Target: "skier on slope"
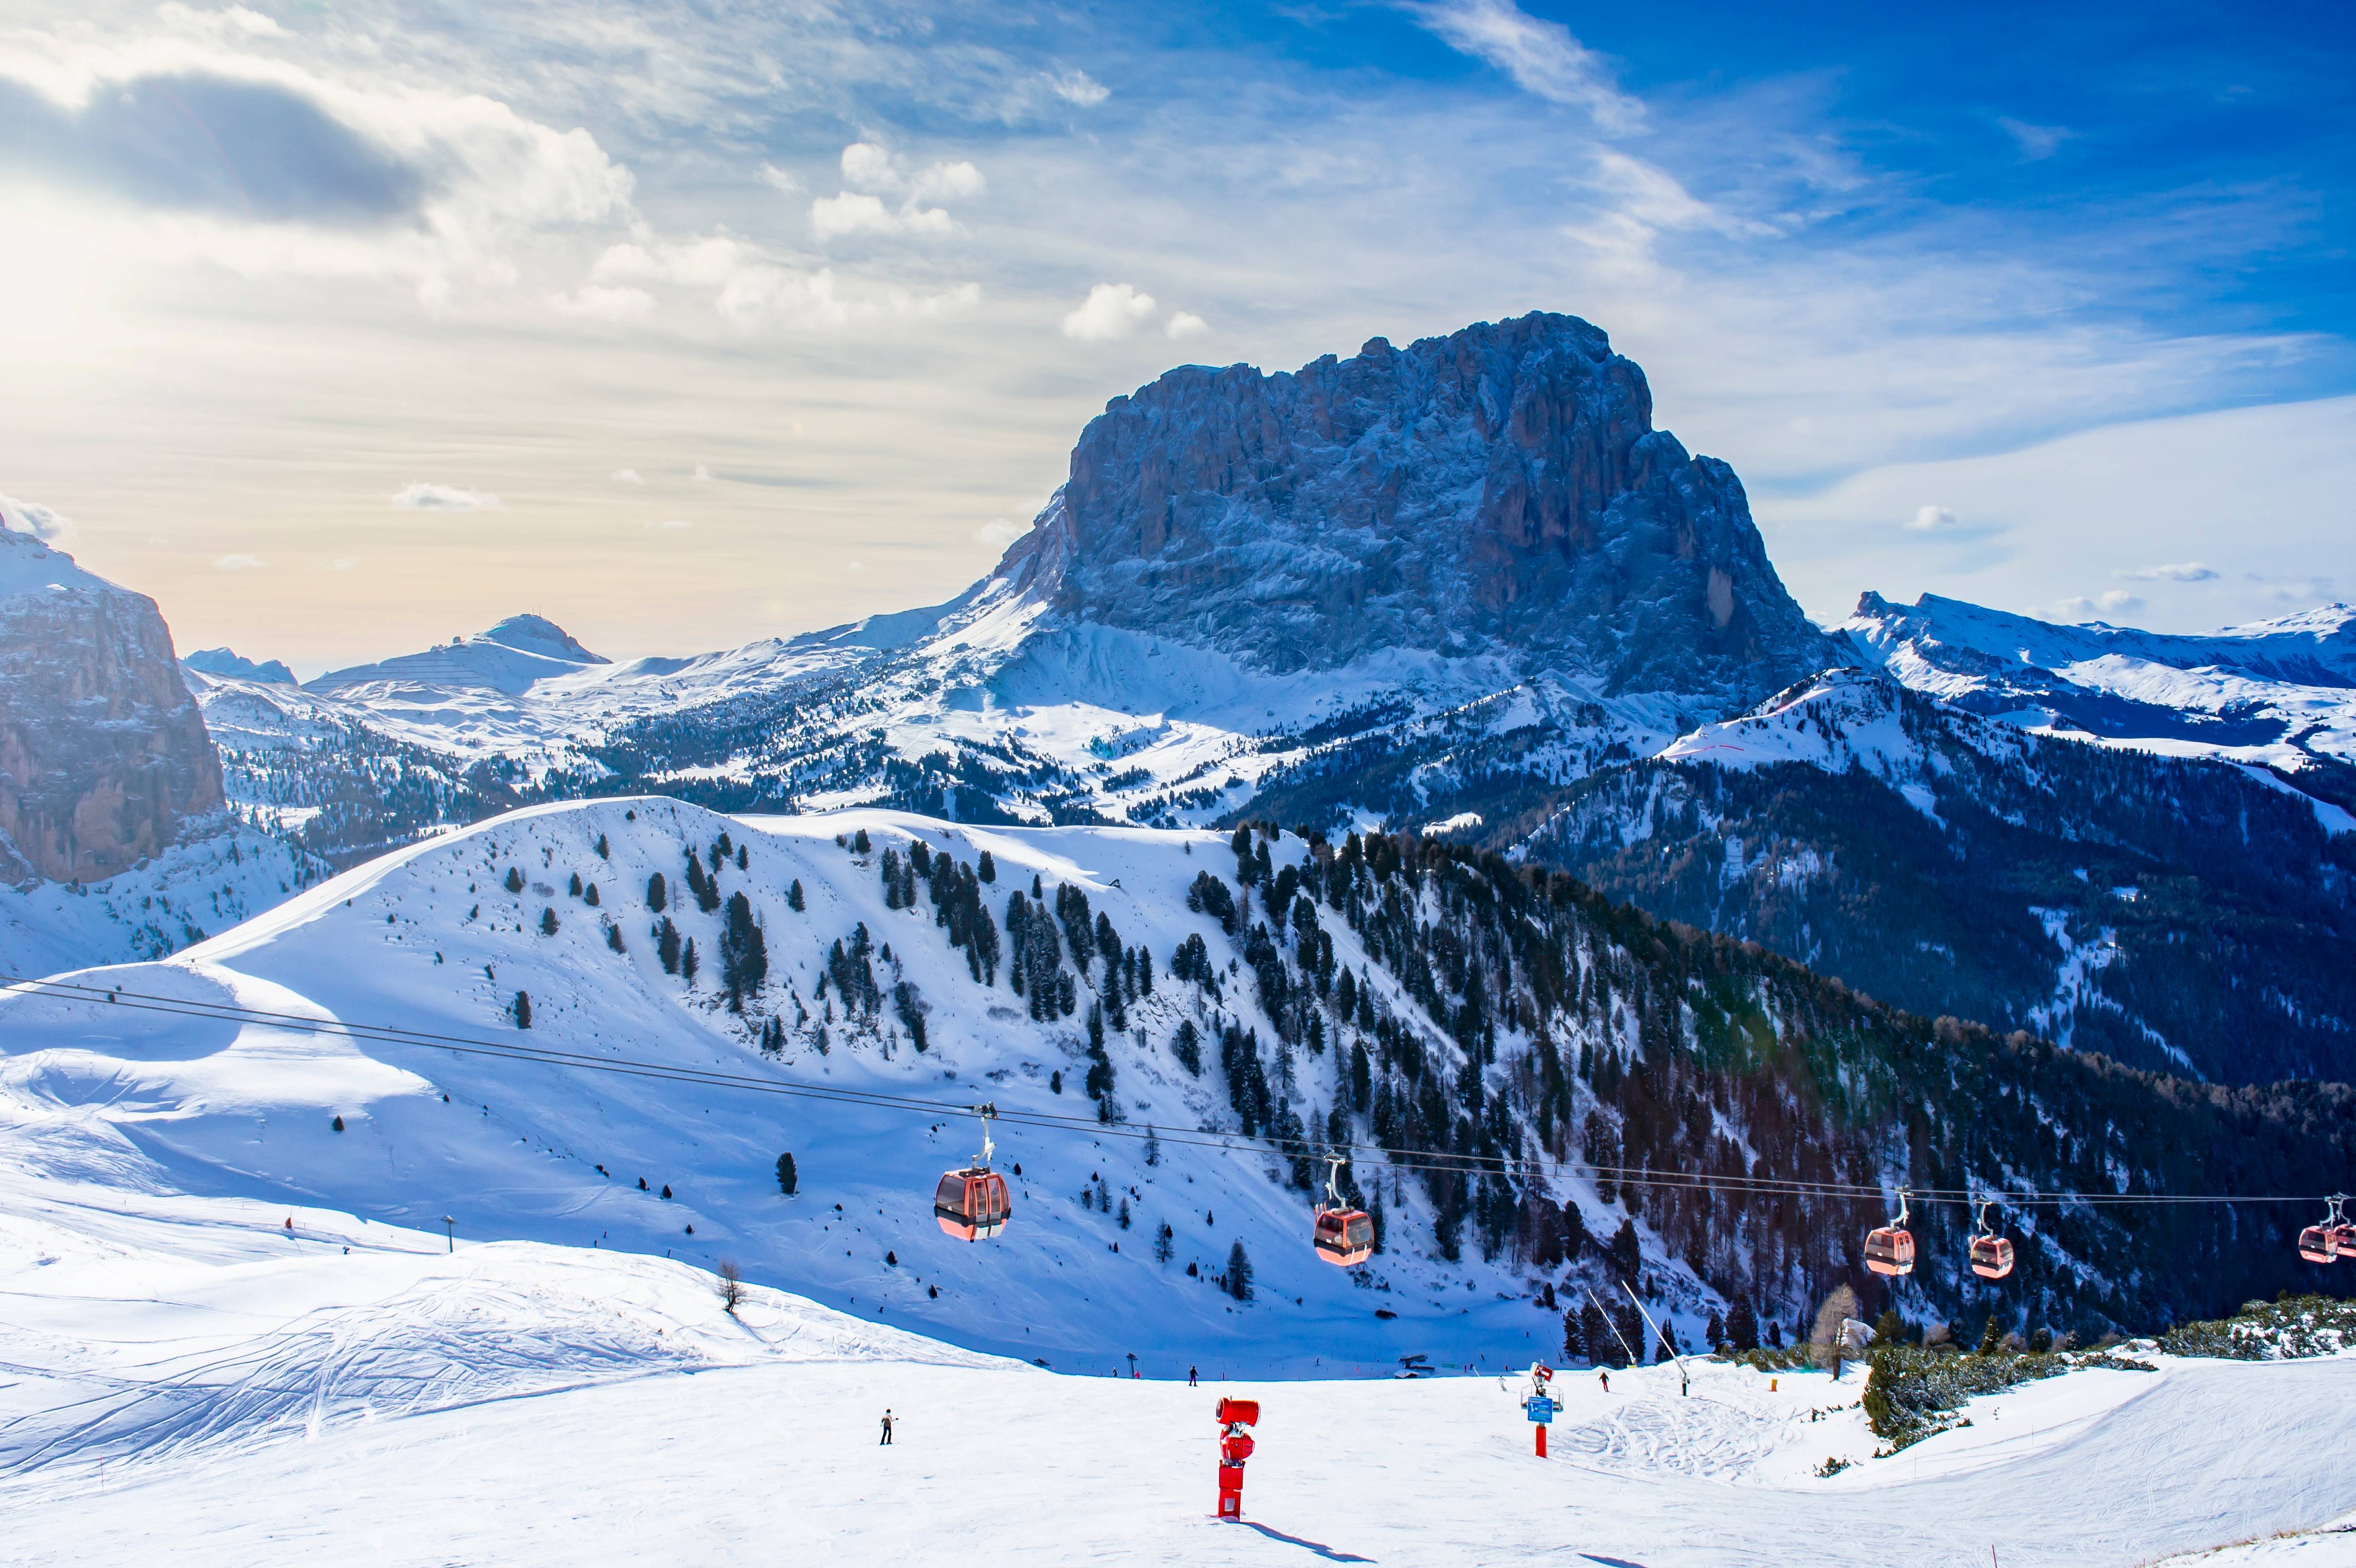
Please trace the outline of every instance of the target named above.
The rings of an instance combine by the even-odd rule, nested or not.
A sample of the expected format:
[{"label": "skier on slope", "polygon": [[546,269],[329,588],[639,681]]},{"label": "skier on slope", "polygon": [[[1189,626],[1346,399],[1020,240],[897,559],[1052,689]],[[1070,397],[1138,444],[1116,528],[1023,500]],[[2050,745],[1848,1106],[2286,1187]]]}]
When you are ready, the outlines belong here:
[{"label": "skier on slope", "polygon": [[882,1417],[882,1429],[878,1445],[889,1445],[893,1444],[894,1424],[894,1417],[888,1407]]},{"label": "skier on slope", "polygon": [[1609,1382],[1608,1370],[1599,1369],[1599,1378],[1604,1393],[1609,1394]]}]

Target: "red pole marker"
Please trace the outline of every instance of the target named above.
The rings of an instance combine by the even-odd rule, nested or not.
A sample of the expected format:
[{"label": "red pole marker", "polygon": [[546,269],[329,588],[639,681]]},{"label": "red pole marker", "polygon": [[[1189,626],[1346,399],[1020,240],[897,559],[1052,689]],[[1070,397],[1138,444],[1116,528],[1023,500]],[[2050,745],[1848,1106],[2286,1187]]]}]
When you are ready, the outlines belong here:
[{"label": "red pole marker", "polygon": [[1241,1494],[1245,1463],[1255,1448],[1254,1441],[1246,1429],[1257,1423],[1259,1412],[1258,1402],[1221,1398],[1215,1412],[1221,1429],[1217,1514],[1218,1519],[1241,1519]]},{"label": "red pole marker", "polygon": [[1547,1429],[1546,1424],[1537,1424],[1534,1428],[1536,1438],[1535,1453],[1537,1457],[1543,1458],[1547,1457]]}]

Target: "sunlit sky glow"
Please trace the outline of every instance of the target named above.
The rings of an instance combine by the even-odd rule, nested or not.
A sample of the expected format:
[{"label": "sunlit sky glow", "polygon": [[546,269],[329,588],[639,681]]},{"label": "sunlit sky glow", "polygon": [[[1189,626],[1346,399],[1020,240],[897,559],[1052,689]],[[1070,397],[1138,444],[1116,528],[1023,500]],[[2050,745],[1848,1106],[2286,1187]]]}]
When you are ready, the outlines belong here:
[{"label": "sunlit sky glow", "polygon": [[1538,307],[1586,316],[1648,371],[1661,424],[1741,473],[1780,570],[1813,615],[1837,618],[1861,590],[1948,593],[2027,612],[2195,629],[2356,595],[2356,401],[2351,25],[2344,6],[2274,6],[2261,27],[2222,6],[1980,6],[1907,19],[1869,5],[1579,7],[1488,0],[1288,7],[275,4],[227,8],[34,1],[0,30],[0,492],[52,509],[85,565],[159,599],[183,649],[224,643],[307,672],[418,647],[532,609],[611,655],[699,650],[944,598],[982,572],[1060,481],[1074,435],[1104,401],[1183,360],[1278,368]]}]

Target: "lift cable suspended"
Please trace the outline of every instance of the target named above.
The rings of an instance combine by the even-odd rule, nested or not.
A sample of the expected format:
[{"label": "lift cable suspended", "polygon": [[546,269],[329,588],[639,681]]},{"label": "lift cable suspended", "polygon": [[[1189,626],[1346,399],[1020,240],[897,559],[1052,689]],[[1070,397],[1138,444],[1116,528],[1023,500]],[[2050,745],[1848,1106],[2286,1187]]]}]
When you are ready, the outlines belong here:
[{"label": "lift cable suspended", "polygon": [[[365,1024],[46,979],[0,974],[0,992],[259,1026],[741,1091],[815,1099],[924,1115],[974,1113],[969,1103],[579,1052],[485,1038]],[[1796,1196],[1855,1201],[1885,1201],[1890,1189],[1880,1185],[1615,1166],[1544,1156],[1464,1154],[1301,1139],[1257,1138],[1099,1122],[1097,1117],[1021,1111],[992,1112],[1004,1124],[1206,1148],[1308,1158],[1372,1156],[1400,1171],[1465,1175],[1559,1172],[1591,1174],[1622,1186],[1706,1190],[1730,1196]],[[2008,1207],[2313,1203],[2322,1195],[2107,1194],[2019,1192],[2001,1196]],[[1987,1201],[1976,1189],[1912,1188],[1906,1192],[1911,1201],[1976,1207]],[[2339,1225],[2356,1242],[2356,1226]]]}]

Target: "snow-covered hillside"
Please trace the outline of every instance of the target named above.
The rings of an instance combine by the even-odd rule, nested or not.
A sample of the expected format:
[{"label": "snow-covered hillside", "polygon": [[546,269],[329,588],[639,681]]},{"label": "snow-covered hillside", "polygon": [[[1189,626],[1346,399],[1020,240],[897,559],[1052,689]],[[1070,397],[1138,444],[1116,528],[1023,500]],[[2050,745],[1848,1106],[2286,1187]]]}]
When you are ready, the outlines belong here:
[{"label": "snow-covered hillside", "polygon": [[[1200,1129],[1234,1131],[1218,1069],[1191,1075],[1173,1053],[1182,1024],[1214,1058],[1224,1019],[1275,1037],[1246,972],[1212,994],[1167,973],[1172,953],[1206,930],[1224,968],[1236,949],[1214,918],[1186,909],[1191,881],[1234,868],[1224,836],[1130,830],[984,830],[876,812],[736,822],[673,801],[643,799],[530,810],[381,858],[164,962],[94,972],[80,983],[129,993],[581,1054],[576,1067],[15,993],[0,1004],[0,1120],[11,1155],[37,1168],[157,1188],[263,1194],[412,1226],[451,1213],[464,1233],[743,1262],[750,1278],[1002,1354],[1092,1365],[1129,1350],[1295,1369],[1508,1341],[1543,1349],[1560,1335],[1511,1262],[1430,1257],[1430,1210],[1414,1183],[1384,1182],[1393,1246],[1370,1268],[1345,1273],[1313,1257],[1308,1203],[1271,1153],[1200,1147]],[[1108,952],[1151,955],[1152,986],[1116,1000],[1104,961],[1030,966],[1076,991],[1076,1007],[1041,1025],[993,953],[989,986],[973,976],[974,946],[951,947],[914,875],[917,908],[896,908],[881,873],[926,840],[945,878],[990,860],[989,940],[1012,891],[1084,891]],[[1000,1128],[1001,1163],[1018,1170],[1016,1224],[995,1244],[953,1242],[927,1220],[933,1178],[972,1155],[980,1100],[1055,1125]],[[767,983],[735,1013],[722,991],[728,911],[697,909],[681,870],[727,836],[717,881],[766,933]],[[1341,1052],[1278,1046],[1274,1093],[1282,1113],[1320,1130],[1337,1103]],[[1101,1127],[1087,1091],[1089,1013],[1102,1004],[1119,1127]],[[800,1082],[914,1098],[917,1112],[764,1092]],[[1330,938],[1341,965],[1368,972],[1387,1010],[1414,1011],[1343,927]],[[1676,1265],[1658,1266],[1664,1302],[1694,1318],[1716,1300]],[[665,918],[694,947],[697,979],[666,972],[655,929]],[[1215,1284],[1240,1240],[1259,1283],[1248,1303]],[[734,1088],[594,1070],[597,1064],[737,1075]],[[793,1153],[801,1195],[781,1196],[775,1165]],[[662,914],[648,908],[655,875],[668,885]],[[530,1029],[516,1027],[517,996],[529,996]]]},{"label": "snow-covered hillside", "polygon": [[[2356,1444],[2356,1356],[2262,1364],[2148,1357],[2156,1371],[2081,1370],[1971,1401],[1962,1425],[1882,1459],[1857,1406],[1864,1379],[1694,1363],[1690,1394],[1670,1367],[1561,1377],[1549,1459],[1538,1460],[1505,1366],[1526,1359],[1508,1339],[1480,1346],[1478,1371],[1419,1380],[1243,1380],[1204,1357],[1205,1387],[1186,1385],[1187,1357],[1148,1354],[1054,1372],[969,1353],[758,1286],[729,1316],[709,1274],[677,1262],[523,1242],[478,1243],[323,1210],[37,1179],[0,1175],[0,1270],[10,1365],[0,1396],[0,1563],[113,1562],[593,1564],[748,1560],[850,1564],[1372,1562],[1437,1568],[1561,1561],[1696,1568],[1765,1563],[2114,1568],[2294,1530],[2314,1532],[2198,1561],[2346,1568],[2356,1539],[2323,1532],[2356,1508],[2356,1478],[2334,1460]],[[1215,1396],[1262,1401],[1239,1526],[1212,1520]]]}]

